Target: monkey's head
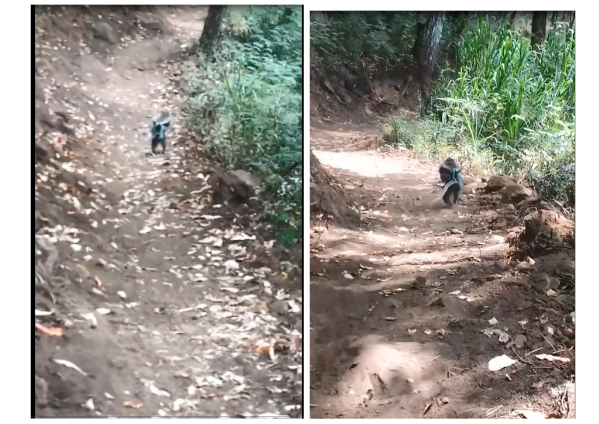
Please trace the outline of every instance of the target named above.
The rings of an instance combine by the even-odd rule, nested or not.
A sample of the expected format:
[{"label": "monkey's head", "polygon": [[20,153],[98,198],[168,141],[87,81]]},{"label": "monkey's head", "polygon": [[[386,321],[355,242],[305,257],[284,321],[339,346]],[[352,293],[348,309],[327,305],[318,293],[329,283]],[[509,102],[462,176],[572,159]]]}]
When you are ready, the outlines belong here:
[{"label": "monkey's head", "polygon": [[440,179],[445,183],[446,183],[452,180],[457,179],[457,173],[461,172],[461,168],[457,164],[450,156],[440,165],[439,169]]}]

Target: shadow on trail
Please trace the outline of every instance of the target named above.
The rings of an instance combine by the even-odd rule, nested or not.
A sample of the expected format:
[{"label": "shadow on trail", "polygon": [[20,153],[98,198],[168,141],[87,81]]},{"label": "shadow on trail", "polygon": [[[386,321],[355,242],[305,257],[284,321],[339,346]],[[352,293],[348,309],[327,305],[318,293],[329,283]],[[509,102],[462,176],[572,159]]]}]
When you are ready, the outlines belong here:
[{"label": "shadow on trail", "polygon": [[[435,168],[404,157],[386,157],[378,153],[362,151],[339,152],[323,151],[320,142],[331,134],[321,131],[311,142],[322,165],[333,169],[341,184],[348,185],[349,198],[370,212],[359,229],[349,224],[333,222],[313,238],[319,245],[310,260],[311,318],[311,418],[467,418],[507,417],[517,405],[540,404],[547,401],[547,395],[539,396],[539,388],[547,381],[557,381],[567,376],[555,367],[534,363],[531,352],[550,353],[567,342],[563,334],[547,333],[547,322],[555,328],[561,325],[563,307],[532,289],[528,274],[514,273],[507,260],[508,248],[503,233],[490,230],[485,218],[481,216],[475,196],[467,196],[463,205],[450,210],[431,207],[438,193],[434,185],[439,178]],[[488,370],[489,360],[505,354],[519,361],[505,371],[493,373]]]}]

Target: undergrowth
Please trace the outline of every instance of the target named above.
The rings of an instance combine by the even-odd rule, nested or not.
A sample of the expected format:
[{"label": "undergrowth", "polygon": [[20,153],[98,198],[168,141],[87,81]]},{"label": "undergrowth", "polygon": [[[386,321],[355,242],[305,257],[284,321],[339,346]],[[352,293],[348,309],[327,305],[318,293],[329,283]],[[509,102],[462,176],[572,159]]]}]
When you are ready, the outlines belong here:
[{"label": "undergrowth", "polygon": [[310,33],[310,65],[325,69],[337,69],[341,66],[353,70],[370,69],[374,71],[392,69],[408,55],[410,50],[405,47],[413,45],[415,37],[413,29],[416,23],[416,14],[410,14],[403,12],[311,12]]},{"label": "undergrowth", "polygon": [[219,50],[210,62],[199,56],[196,70],[186,75],[188,91],[185,104],[189,125],[202,141],[207,157],[216,160],[227,170],[242,169],[264,177],[265,183],[260,197],[264,200],[263,218],[272,225],[274,232],[283,245],[290,246],[302,241],[302,202],[303,190],[301,165],[284,177],[286,170],[302,160],[303,135],[302,120],[302,6],[245,6],[247,7],[229,7]]}]

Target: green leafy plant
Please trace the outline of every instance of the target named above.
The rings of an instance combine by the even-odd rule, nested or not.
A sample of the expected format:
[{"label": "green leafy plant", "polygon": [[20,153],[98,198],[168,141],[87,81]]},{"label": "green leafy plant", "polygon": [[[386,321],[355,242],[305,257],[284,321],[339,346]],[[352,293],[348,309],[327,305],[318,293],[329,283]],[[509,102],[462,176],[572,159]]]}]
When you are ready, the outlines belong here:
[{"label": "green leafy plant", "polygon": [[290,175],[283,177],[281,173],[303,158],[302,102],[302,9],[297,6],[251,6],[242,9],[232,8],[229,13],[220,50],[212,61],[198,60],[196,70],[186,75],[187,91],[186,108],[188,124],[203,142],[207,156],[217,161],[226,169],[244,169],[265,178],[263,215],[284,245],[291,245],[302,240],[302,203],[303,189],[300,166]]}]

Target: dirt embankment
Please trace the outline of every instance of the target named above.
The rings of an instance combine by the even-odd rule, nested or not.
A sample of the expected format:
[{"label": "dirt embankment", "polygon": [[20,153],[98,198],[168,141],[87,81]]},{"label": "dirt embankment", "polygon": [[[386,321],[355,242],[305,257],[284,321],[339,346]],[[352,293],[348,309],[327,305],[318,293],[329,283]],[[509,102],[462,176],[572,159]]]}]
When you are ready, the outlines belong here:
[{"label": "dirt embankment", "polygon": [[[207,185],[202,175],[203,163],[192,160],[189,148],[198,142],[182,128],[180,76],[191,64],[185,48],[201,34],[206,7],[40,7],[35,9],[35,242],[36,264],[35,293],[35,416],[249,416],[298,415],[301,402],[301,289],[301,276],[283,267],[275,243],[255,231],[257,217],[226,209],[206,206]],[[165,156],[150,156],[148,134],[151,119],[166,109],[174,116]]]},{"label": "dirt embankment", "polygon": [[[310,416],[316,418],[448,418],[575,417],[574,350],[575,343],[573,222],[556,206],[535,197],[535,193],[506,177],[496,177],[484,182],[468,178],[462,203],[451,210],[440,207],[437,166],[418,161],[401,152],[382,152],[379,148],[380,128],[376,114],[368,119],[367,100],[353,106],[339,93],[347,89],[344,83],[323,88],[317,78],[312,78],[312,93],[311,144],[313,151],[311,191],[321,195],[311,197],[311,209]],[[399,106],[395,113],[414,113]],[[360,212],[348,219],[347,210]],[[496,361],[507,361],[495,368]],[[320,214],[332,216],[325,221]]]},{"label": "dirt embankment", "polygon": [[413,68],[406,66],[400,65],[395,69],[374,75],[366,68],[359,71],[353,71],[343,67],[332,69],[321,69],[315,66],[311,67],[310,89],[311,101],[311,117],[326,123],[346,121],[356,124],[374,122],[378,117],[401,110],[412,115],[418,106],[418,87],[414,79]]}]

